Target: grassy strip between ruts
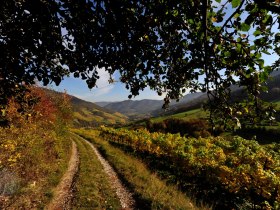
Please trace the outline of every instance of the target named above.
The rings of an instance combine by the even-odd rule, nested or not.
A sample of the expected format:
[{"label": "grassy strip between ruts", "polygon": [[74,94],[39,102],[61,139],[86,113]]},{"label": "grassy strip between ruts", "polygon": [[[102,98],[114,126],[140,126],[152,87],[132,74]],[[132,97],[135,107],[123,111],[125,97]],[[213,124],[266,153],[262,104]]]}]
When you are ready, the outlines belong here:
[{"label": "grassy strip between ruts", "polygon": [[136,158],[126,154],[119,149],[115,148],[105,141],[98,137],[98,131],[94,130],[91,131],[87,130],[75,130],[75,132],[88,140],[94,144],[103,154],[110,163],[116,170],[122,178],[132,190],[135,193],[137,209],[199,209],[193,205],[190,199],[176,189],[176,187],[168,185],[157,177],[156,174],[150,172],[144,164]]},{"label": "grassy strip between ruts", "polygon": [[113,189],[112,189],[108,180],[107,175],[104,171],[102,166],[91,147],[80,137],[73,134],[73,140],[77,143],[78,149],[80,156],[80,168],[78,176],[76,183],[76,194],[73,203],[73,209],[117,209],[121,209],[120,202],[116,194]]}]

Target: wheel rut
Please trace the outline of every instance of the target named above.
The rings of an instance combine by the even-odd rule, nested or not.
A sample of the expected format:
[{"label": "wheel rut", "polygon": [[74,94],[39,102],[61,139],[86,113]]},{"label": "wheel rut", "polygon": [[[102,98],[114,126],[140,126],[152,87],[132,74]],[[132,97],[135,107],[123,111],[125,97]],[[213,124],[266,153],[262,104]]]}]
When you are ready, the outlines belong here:
[{"label": "wheel rut", "polygon": [[71,204],[74,194],[73,189],[74,191],[74,184],[75,176],[77,175],[79,167],[79,156],[77,147],[76,143],[72,140],[72,147],[71,156],[68,164],[68,168],[66,172],[63,176],[60,182],[54,191],[54,196],[52,200],[50,202],[45,208],[45,209],[50,210],[62,210],[60,209],[66,210],[71,209]]},{"label": "wheel rut", "polygon": [[[71,209],[71,206],[74,195],[74,190],[75,178],[78,172],[80,160],[76,143],[72,140],[72,150],[71,155],[66,173],[63,176],[60,182],[54,191],[54,196],[50,203],[44,208],[47,210],[62,210],[60,209],[66,210]],[[132,194],[125,186],[121,181],[115,171],[105,158],[104,158],[92,143],[81,137],[80,138],[81,140],[87,143],[94,152],[103,167],[104,171],[108,176],[108,181],[110,182],[111,186],[115,191],[117,196],[120,201],[121,207],[122,210],[133,210],[135,205],[135,201]]]},{"label": "wheel rut", "polygon": [[132,194],[124,185],[118,177],[117,173],[115,171],[105,158],[103,157],[93,144],[88,141],[84,139],[83,139],[86,143],[90,145],[97,157],[101,163],[105,171],[109,178],[109,182],[111,182],[111,185],[114,189],[120,201],[122,209],[125,210],[130,210],[134,209],[135,201],[133,198]]}]

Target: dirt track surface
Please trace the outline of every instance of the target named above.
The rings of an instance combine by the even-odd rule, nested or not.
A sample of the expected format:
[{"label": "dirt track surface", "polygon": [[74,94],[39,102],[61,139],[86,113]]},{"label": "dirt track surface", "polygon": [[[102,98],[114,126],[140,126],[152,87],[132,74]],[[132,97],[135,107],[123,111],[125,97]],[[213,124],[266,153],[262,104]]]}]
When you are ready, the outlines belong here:
[{"label": "dirt track surface", "polygon": [[102,156],[96,148],[89,142],[85,140],[91,147],[95,153],[97,157],[101,163],[104,169],[104,170],[107,174],[111,183],[112,188],[115,189],[117,195],[120,201],[122,209],[125,210],[130,210],[134,209],[134,206],[135,202],[132,195],[121,182],[113,168],[110,165]]},{"label": "dirt track surface", "polygon": [[74,195],[73,192],[75,176],[77,175],[79,167],[79,157],[76,143],[72,141],[72,150],[70,159],[66,173],[63,176],[60,182],[54,191],[54,196],[50,203],[49,204],[45,209],[50,210],[66,210],[71,209],[71,205],[72,199]]}]

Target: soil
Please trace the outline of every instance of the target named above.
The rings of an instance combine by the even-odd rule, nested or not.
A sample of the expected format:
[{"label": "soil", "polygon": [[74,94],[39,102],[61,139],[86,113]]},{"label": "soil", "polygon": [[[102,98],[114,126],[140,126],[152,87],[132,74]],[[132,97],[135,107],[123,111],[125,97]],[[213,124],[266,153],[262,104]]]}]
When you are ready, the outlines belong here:
[{"label": "soil", "polygon": [[95,147],[89,142],[85,140],[91,147],[100,161],[104,169],[104,170],[107,174],[111,183],[111,185],[114,189],[119,199],[121,204],[122,210],[130,210],[134,209],[135,200],[133,198],[132,193],[130,193],[128,189],[124,186],[118,177],[117,174],[107,161],[106,161]]},{"label": "soil", "polygon": [[79,166],[79,158],[77,146],[75,142],[72,142],[72,150],[70,159],[67,171],[66,172],[63,176],[60,182],[54,191],[54,196],[50,203],[49,204],[45,209],[50,210],[66,210],[71,209],[71,204],[74,194],[74,186],[75,178],[78,172]]},{"label": "soil", "polygon": [[[54,191],[54,196],[49,205],[44,209],[51,210],[66,210],[71,209],[71,205],[74,194],[74,190],[75,178],[78,172],[79,164],[79,157],[77,147],[74,141],[72,144],[72,152],[67,171],[62,178],[61,181]],[[135,201],[133,198],[133,196],[122,183],[118,177],[117,173],[114,170],[110,165],[102,156],[96,148],[89,142],[85,140],[90,146],[92,148],[103,167],[109,178],[112,187],[115,191],[119,199],[121,204],[122,210],[130,210],[134,209]]]}]

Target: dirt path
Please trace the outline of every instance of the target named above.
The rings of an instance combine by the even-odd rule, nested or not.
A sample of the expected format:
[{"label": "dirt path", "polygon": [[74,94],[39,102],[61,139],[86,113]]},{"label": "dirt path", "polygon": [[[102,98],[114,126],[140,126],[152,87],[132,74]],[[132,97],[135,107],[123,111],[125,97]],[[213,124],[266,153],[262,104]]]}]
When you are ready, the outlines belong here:
[{"label": "dirt path", "polygon": [[105,172],[107,173],[109,177],[109,181],[111,182],[111,186],[115,189],[117,195],[120,200],[121,204],[123,210],[125,209],[126,210],[134,209],[133,207],[135,203],[134,199],[133,199],[132,195],[121,182],[113,168],[110,165],[102,156],[96,148],[91,143],[86,140],[85,140],[91,147],[100,161],[103,167]]},{"label": "dirt path", "polygon": [[54,192],[54,196],[50,203],[49,204],[45,209],[50,210],[66,210],[71,209],[71,203],[73,196],[74,179],[78,171],[79,165],[79,157],[76,143],[73,140],[72,145],[72,150],[70,159],[67,171],[66,172],[63,176],[59,184],[56,188]]}]

